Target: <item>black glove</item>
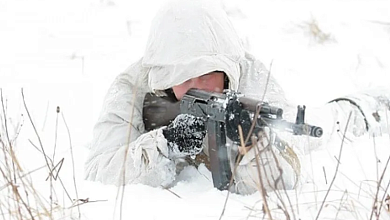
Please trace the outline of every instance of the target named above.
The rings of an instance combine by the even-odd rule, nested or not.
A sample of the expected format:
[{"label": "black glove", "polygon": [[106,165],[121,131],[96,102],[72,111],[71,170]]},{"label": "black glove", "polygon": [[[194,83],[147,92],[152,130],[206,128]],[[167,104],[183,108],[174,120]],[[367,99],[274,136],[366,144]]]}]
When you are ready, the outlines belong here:
[{"label": "black glove", "polygon": [[[252,123],[252,121],[249,113],[247,110],[243,110],[241,104],[238,100],[237,96],[233,96],[229,98],[229,100],[226,109],[225,122],[226,120],[226,134],[229,139],[238,144],[241,144],[240,139],[240,137],[238,129],[238,125],[241,125],[241,129],[242,127],[244,142],[250,130]],[[251,145],[251,139],[250,137],[246,145]]]},{"label": "black glove", "polygon": [[180,114],[165,128],[163,130],[163,136],[167,139],[168,143],[168,147],[170,151],[170,157],[175,157],[194,156],[201,152],[203,148],[202,144],[205,136],[206,132],[205,120],[199,117],[194,116],[189,114]]}]

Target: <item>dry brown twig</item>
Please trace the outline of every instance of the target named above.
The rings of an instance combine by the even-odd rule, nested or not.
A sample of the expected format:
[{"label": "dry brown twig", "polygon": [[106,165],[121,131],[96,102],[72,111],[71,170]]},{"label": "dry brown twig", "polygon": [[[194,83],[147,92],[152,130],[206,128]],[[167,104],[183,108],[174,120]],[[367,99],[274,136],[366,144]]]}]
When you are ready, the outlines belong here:
[{"label": "dry brown twig", "polygon": [[[119,196],[120,193],[120,211],[119,209],[120,215],[120,219],[122,219],[123,202],[124,198],[125,186],[131,182],[126,182],[126,169],[127,169],[125,165],[126,165],[127,157],[131,140],[131,135],[132,127],[131,123],[133,120],[133,118],[135,106],[134,107],[135,102],[133,102],[133,104],[130,109],[131,109],[130,117],[128,125],[129,125],[128,133],[128,137],[125,148],[126,147],[123,164],[124,165],[122,168],[123,181],[121,186],[119,188],[118,186],[117,196],[117,200]],[[138,90],[138,87],[136,86],[135,87],[133,95],[133,101],[134,99],[135,101]],[[139,84],[139,78],[137,78],[137,83],[134,85],[140,85]],[[116,206],[116,201],[115,203],[115,208]],[[115,217],[115,213],[114,211],[114,215]]]},{"label": "dry brown twig", "polygon": [[[279,189],[283,192],[284,192],[286,197],[289,204],[289,207],[293,207],[289,196],[287,192],[285,183],[283,177],[282,179],[283,174],[283,170],[278,160],[274,151],[272,150],[270,150],[275,161],[277,169],[278,169],[279,173],[278,179],[274,181],[274,186],[276,190],[278,188],[277,185],[279,181],[282,185],[282,189]],[[279,194],[279,191],[275,191],[275,195],[276,194],[278,199],[282,205],[282,207],[280,207],[283,211],[285,215],[288,219],[290,219],[289,212],[286,210],[288,209],[283,199],[282,198],[281,194]],[[294,219],[296,219],[296,217],[294,212],[292,209],[292,214]],[[298,181],[298,175],[300,174],[297,174],[296,180]]]},{"label": "dry brown twig", "polygon": [[382,206],[384,199],[385,196],[390,183],[390,181],[388,185],[387,184],[386,190],[383,197],[380,202],[379,207],[377,207],[378,200],[380,189],[381,184],[383,180],[385,174],[390,161],[390,156],[389,156],[386,163],[385,167],[377,184],[376,194],[375,195],[373,204],[372,209],[370,216],[370,220],[371,220],[374,214],[376,215],[377,219],[379,218],[381,209],[382,209]]},{"label": "dry brown twig", "polygon": [[[263,161],[263,157],[259,156],[262,168],[268,185],[277,199],[276,205],[278,209],[282,210],[283,214],[285,215],[286,219],[292,219],[288,210],[290,206],[293,219],[297,219],[294,210],[292,209],[293,205],[292,204],[289,196],[287,192],[285,183],[283,177],[283,169],[277,157],[275,152],[273,150],[274,148],[272,140],[276,138],[271,138],[263,131],[263,135],[259,135],[260,140],[264,140],[267,142],[259,141],[260,145],[263,146],[263,150],[258,150],[258,155],[265,154],[270,154],[264,158],[268,158],[274,162],[275,162],[275,167],[267,166],[269,170],[267,171],[265,167]],[[282,195],[283,191],[287,200],[288,206],[286,204]],[[286,147],[288,147],[288,144],[281,140]],[[295,174],[298,181],[299,172]],[[276,169],[278,173],[274,173],[274,169]],[[286,159],[284,155],[282,153],[282,157]],[[257,165],[257,169],[260,169],[259,165]],[[265,188],[263,184],[260,188]],[[294,170],[296,169],[290,164]],[[271,129],[270,132],[274,132]],[[260,171],[257,172],[261,173]],[[264,182],[261,183],[264,184]]]},{"label": "dry brown twig", "polygon": [[[0,171],[6,183],[5,185],[9,190],[10,195],[7,197],[13,200],[13,205],[10,203],[7,204],[9,214],[10,213],[16,213],[19,219],[23,219],[24,214],[22,213],[27,212],[29,218],[34,219],[34,215],[32,210],[29,204],[29,200],[21,194],[21,190],[24,190],[24,194],[28,195],[27,191],[32,184],[30,183],[26,183],[22,177],[23,171],[15,155],[12,142],[11,141],[8,130],[7,115],[6,109],[3,96],[2,89],[0,89],[1,100],[2,108],[2,129],[0,135],[1,140],[4,159],[5,159],[3,164],[4,168],[0,167]],[[2,134],[4,128],[6,142],[3,141],[4,136]],[[17,211],[11,211],[14,207]],[[4,213],[3,208],[2,211]]]},{"label": "dry brown twig", "polygon": [[[264,186],[264,181],[262,175],[261,167],[265,173],[264,176],[268,176],[266,171],[264,167],[259,165],[259,159],[261,160],[260,154],[266,152],[268,148],[271,148],[269,137],[267,140],[269,146],[263,146],[264,149],[257,149],[257,142],[262,138],[254,139],[252,141],[252,146],[246,146],[250,138],[255,138],[250,135],[253,131],[256,124],[256,120],[254,120],[250,128],[248,135],[244,138],[241,126],[238,126],[239,133],[241,142],[238,148],[239,153],[234,167],[232,171],[232,176],[229,185],[229,187],[222,212],[219,219],[222,219],[226,208],[227,203],[230,193],[230,187],[232,187],[238,165],[239,162],[246,153],[254,147],[256,152],[255,160],[257,164],[257,170],[260,184],[257,186],[260,193],[262,197],[263,203],[263,209],[265,214],[271,219],[272,219],[271,211],[270,211],[267,200],[267,191]],[[266,180],[269,186],[275,185],[273,190],[275,193],[282,206],[278,206],[280,207],[288,220],[290,217],[285,204],[283,201],[282,196],[277,192],[277,188],[276,186],[278,182],[282,182],[283,190],[287,197],[287,198],[291,208],[292,204],[286,190],[283,180],[282,176],[283,170],[278,162],[276,162],[279,173],[277,179],[273,178],[272,169],[270,175],[273,179],[274,184],[272,184],[268,178]],[[264,89],[264,93],[261,100],[264,100],[266,92],[268,88],[269,81],[271,76],[271,71],[267,72],[268,73],[266,85]],[[258,105],[256,111],[253,118],[258,118],[262,106]],[[272,154],[273,158],[277,161],[276,155]],[[293,211],[293,216],[295,220],[295,214]],[[272,66],[272,61],[270,67],[270,71],[271,70]],[[270,150],[274,153],[272,149]]]},{"label": "dry brown twig", "polygon": [[[3,110],[0,114],[1,125],[0,130],[0,145],[5,161],[4,163],[0,163],[0,174],[5,182],[5,184],[2,184],[0,192],[5,193],[5,197],[0,197],[0,215],[5,219],[44,219],[42,218],[54,219],[56,214],[54,212],[58,213],[62,210],[57,201],[53,201],[53,197],[56,192],[52,182],[50,184],[50,199],[49,203],[41,193],[34,188],[33,181],[31,174],[45,167],[48,169],[48,180],[59,180],[62,186],[63,190],[66,194],[71,202],[82,202],[86,203],[91,201],[80,199],[72,200],[63,183],[59,175],[61,169],[63,164],[64,158],[54,165],[54,153],[52,159],[47,155],[40,136],[32,119],[22,89],[21,93],[23,99],[23,103],[32,127],[39,142],[39,147],[35,146],[33,142],[29,140],[33,147],[37,149],[44,157],[45,165],[34,170],[26,172],[22,169],[22,165],[15,154],[13,145],[20,131],[20,122],[14,134],[14,139],[9,138],[5,139],[6,135],[2,135],[5,130],[4,123],[4,118],[7,118],[6,113],[6,109],[3,104]],[[72,145],[70,137],[70,131],[63,116],[64,123],[67,129],[70,143]],[[72,147],[71,145],[71,155],[74,168],[74,161]],[[74,184],[76,192],[76,197],[78,197],[77,192],[77,187],[74,179]],[[79,213],[79,218],[82,215],[78,206]],[[75,169],[73,170],[73,179],[75,176]],[[9,140],[4,142],[2,140]],[[50,209],[47,208],[49,204]],[[7,122],[6,126],[8,130]],[[57,136],[57,130],[55,135]]]},{"label": "dry brown twig", "polygon": [[345,135],[347,131],[350,120],[352,113],[351,111],[349,114],[345,128],[345,129],[342,141],[340,148],[339,154],[337,160],[337,164],[336,168],[335,173],[328,189],[322,202],[319,210],[316,217],[316,220],[318,219],[325,204],[327,198],[334,183],[339,169],[342,152],[343,147],[344,145],[344,141]]},{"label": "dry brown twig", "polygon": [[[76,198],[79,198],[78,194],[77,183],[76,185],[75,168],[75,164],[74,160],[73,149],[70,132],[69,128],[67,124],[63,113],[61,111],[61,114],[64,124],[66,128],[69,140],[70,151],[71,155],[72,169],[72,176],[75,192]],[[81,207],[77,206],[78,210],[78,215],[79,219],[81,217],[81,213],[80,208]],[[60,109],[61,108],[57,107],[57,113],[59,113]]]},{"label": "dry brown twig", "polygon": [[265,168],[263,167],[265,166],[260,166],[259,161],[261,157],[259,156],[261,151],[256,147],[255,146],[256,153],[256,157],[255,159],[257,167],[258,174],[259,180],[259,190],[263,200],[263,206],[265,214],[272,220],[273,219],[269,208],[267,198],[266,199],[267,194],[266,189],[265,189],[261,173],[261,167]]}]

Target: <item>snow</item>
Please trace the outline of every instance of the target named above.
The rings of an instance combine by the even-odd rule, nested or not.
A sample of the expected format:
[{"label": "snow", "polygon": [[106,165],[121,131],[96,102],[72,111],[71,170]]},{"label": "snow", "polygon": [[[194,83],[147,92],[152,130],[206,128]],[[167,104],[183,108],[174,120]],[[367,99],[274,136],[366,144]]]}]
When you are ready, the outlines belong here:
[{"label": "snow", "polygon": [[[88,142],[91,138],[92,127],[99,114],[104,96],[114,77],[142,56],[151,20],[162,1],[153,0],[137,1],[111,0],[29,0],[0,0],[0,83],[7,117],[8,131],[17,157],[24,174],[44,166],[28,176],[42,201],[35,209],[43,214],[45,206],[50,211],[50,193],[55,191],[52,197],[56,204],[52,203],[55,219],[219,219],[224,209],[223,219],[248,219],[269,218],[262,211],[263,200],[259,192],[248,196],[232,194],[213,188],[210,172],[202,165],[197,169],[188,166],[177,178],[175,186],[169,190],[140,185],[131,185],[121,188],[83,180],[83,163],[87,154]],[[390,3],[386,1],[355,1],[341,0],[337,1],[235,0],[224,0],[223,4],[248,49],[268,67],[284,88],[289,99],[299,104],[319,105],[331,99],[362,90],[390,86]],[[286,219],[278,205],[279,194],[288,207],[291,201],[294,212],[290,211],[291,219],[315,219],[327,192],[331,188],[318,219],[369,219],[377,190],[377,183],[384,173],[379,190],[378,198],[386,197],[389,178],[386,164],[390,155],[390,139],[388,129],[383,136],[374,138],[367,135],[343,143],[337,136],[319,150],[301,158],[302,172],[302,183],[295,191],[268,193],[268,203],[273,219]],[[41,149],[39,142],[24,106],[21,88],[23,88],[24,100],[46,153],[56,164],[65,158],[59,175],[62,180],[45,181],[48,174],[44,157],[33,145]],[[7,213],[8,198],[3,196],[10,190],[0,185],[0,210],[5,219],[11,219]],[[77,207],[70,208],[75,199],[87,199],[90,201]],[[389,211],[383,206],[379,219],[390,219]],[[337,160],[341,162],[336,173]],[[0,134],[5,137],[4,128]],[[335,182],[331,182],[336,172]],[[55,112],[59,105],[60,113]],[[34,201],[30,193],[29,200]]]}]

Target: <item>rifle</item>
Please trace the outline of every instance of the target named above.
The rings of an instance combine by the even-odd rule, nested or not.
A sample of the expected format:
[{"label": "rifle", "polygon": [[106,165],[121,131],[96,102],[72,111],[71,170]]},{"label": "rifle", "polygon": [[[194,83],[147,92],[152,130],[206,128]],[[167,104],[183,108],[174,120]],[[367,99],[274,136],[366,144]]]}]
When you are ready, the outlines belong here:
[{"label": "rifle", "polygon": [[[156,124],[153,126],[165,125],[174,119],[178,114],[191,114],[195,116],[207,118],[206,126],[207,130],[209,151],[210,164],[214,187],[220,190],[228,189],[232,174],[226,144],[225,120],[228,113],[226,110],[227,103],[236,97],[241,104],[242,109],[250,112],[256,130],[268,127],[293,133],[295,135],[308,135],[314,137],[321,137],[323,133],[322,127],[313,126],[305,123],[305,106],[299,106],[295,123],[289,122],[283,119],[283,109],[269,105],[268,103],[246,97],[236,92],[230,90],[226,90],[222,93],[209,92],[197,89],[190,89],[184,96],[180,102],[172,103],[162,100],[157,101],[151,96],[146,97],[144,108],[144,118],[148,115],[160,120],[164,119],[165,122]],[[144,124],[149,129],[153,129],[150,118]]]}]

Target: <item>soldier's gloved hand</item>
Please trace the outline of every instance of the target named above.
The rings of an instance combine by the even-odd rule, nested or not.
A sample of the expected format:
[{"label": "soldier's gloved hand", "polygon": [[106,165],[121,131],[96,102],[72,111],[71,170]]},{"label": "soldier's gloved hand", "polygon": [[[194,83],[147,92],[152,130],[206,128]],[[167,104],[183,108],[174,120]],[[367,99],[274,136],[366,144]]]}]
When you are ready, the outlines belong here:
[{"label": "soldier's gloved hand", "polygon": [[201,152],[203,148],[203,140],[206,134],[206,129],[205,120],[199,117],[194,116],[189,114],[179,114],[169,125],[163,129],[163,134],[166,139],[168,143],[169,153],[169,157],[174,158],[188,156],[194,156]]},{"label": "soldier's gloved hand", "polygon": [[[237,144],[241,144],[240,139],[240,137],[238,129],[238,125],[241,125],[241,129],[242,127],[244,141],[248,134],[249,133],[252,122],[249,112],[247,110],[243,110],[241,105],[239,101],[238,100],[237,96],[232,96],[234,97],[230,97],[230,99],[227,105],[226,110],[225,120],[226,122],[226,134],[228,138]],[[249,138],[248,143],[247,141],[246,146],[251,145],[251,138]]]}]

